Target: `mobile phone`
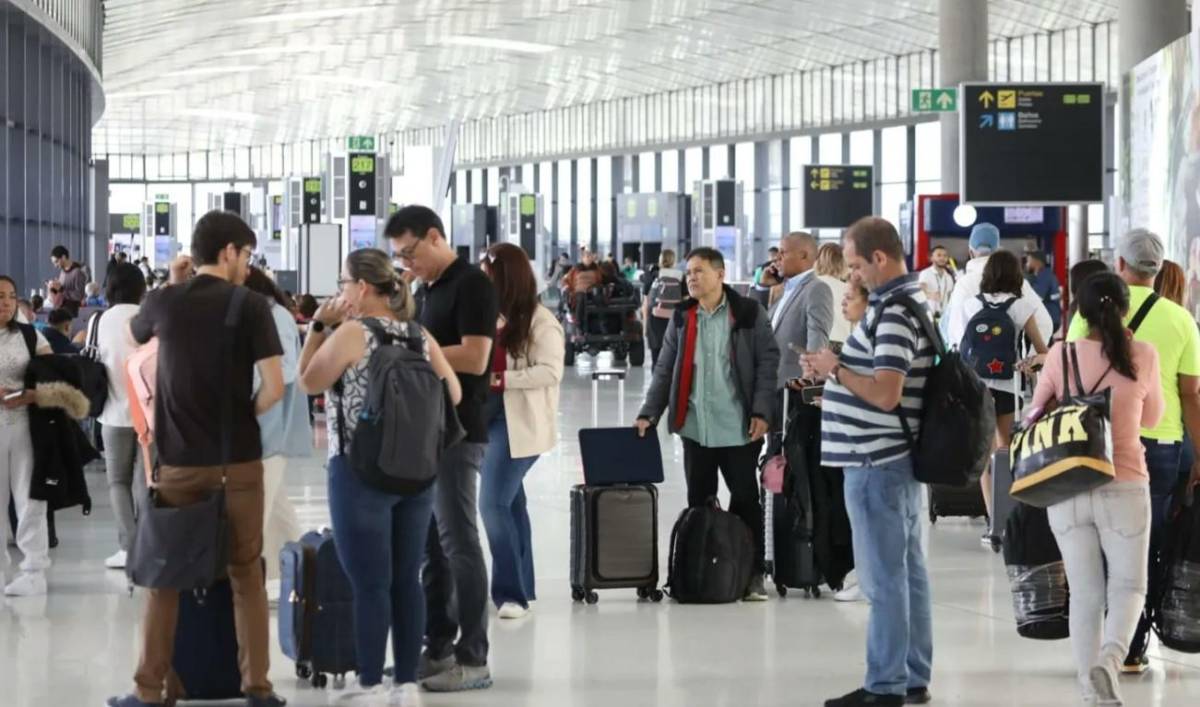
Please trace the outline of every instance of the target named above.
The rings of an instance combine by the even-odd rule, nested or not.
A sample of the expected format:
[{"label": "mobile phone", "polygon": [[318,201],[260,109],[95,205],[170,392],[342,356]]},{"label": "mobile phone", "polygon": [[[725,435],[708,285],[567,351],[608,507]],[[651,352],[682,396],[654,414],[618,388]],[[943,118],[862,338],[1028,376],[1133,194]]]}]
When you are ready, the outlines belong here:
[{"label": "mobile phone", "polygon": [[18,390],[5,394],[3,397],[3,401],[7,402],[8,401],[14,400],[24,395],[25,391],[23,390]]},{"label": "mobile phone", "polygon": [[803,403],[811,405],[814,404],[815,400],[823,395],[824,385],[810,385],[801,389],[801,398]]}]

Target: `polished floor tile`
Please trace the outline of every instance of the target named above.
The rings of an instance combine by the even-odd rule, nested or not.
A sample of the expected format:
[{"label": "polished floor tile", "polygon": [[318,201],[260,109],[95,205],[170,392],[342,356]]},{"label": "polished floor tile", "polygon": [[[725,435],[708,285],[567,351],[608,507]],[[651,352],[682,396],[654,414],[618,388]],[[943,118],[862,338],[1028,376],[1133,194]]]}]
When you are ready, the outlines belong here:
[{"label": "polished floor tile", "polygon": [[[426,706],[561,707],[662,706],[666,707],[811,705],[859,686],[862,677],[867,606],[792,596],[754,605],[684,606],[638,602],[632,590],[603,592],[596,607],[571,603],[568,582],[568,488],[582,478],[575,432],[591,418],[590,362],[585,356],[563,387],[561,417],[562,445],[535,465],[527,480],[536,549],[539,600],[531,617],[515,622],[492,621],[492,663],[496,687],[482,693],[425,697]],[[137,649],[136,636],[140,599],[128,594],[122,573],[103,570],[103,559],[114,550],[115,536],[102,472],[88,475],[96,510],[86,519],[75,510],[58,514],[62,545],[55,551],[48,598],[7,600],[0,604],[0,707],[101,707],[105,697],[128,689]],[[934,593],[935,659],[933,690],[937,705],[1068,705],[1077,703],[1068,643],[1021,639],[1015,632],[1005,570],[1001,558],[978,546],[981,527],[968,521],[943,520],[930,530],[930,560]],[[1200,657],[1155,649],[1150,673],[1121,681],[1127,705],[1186,705],[1200,701]],[[317,458],[289,467],[289,492],[306,528],[328,524],[324,473]],[[664,443],[668,479],[661,489],[660,543],[664,562],[670,525],[685,499],[679,444],[674,439]],[[272,677],[279,691],[298,707],[333,704],[337,690],[314,690],[294,677],[292,665],[274,647]],[[631,423],[645,385],[645,372],[635,369],[628,375],[624,423]],[[603,383],[601,418],[616,424],[615,383]]]}]

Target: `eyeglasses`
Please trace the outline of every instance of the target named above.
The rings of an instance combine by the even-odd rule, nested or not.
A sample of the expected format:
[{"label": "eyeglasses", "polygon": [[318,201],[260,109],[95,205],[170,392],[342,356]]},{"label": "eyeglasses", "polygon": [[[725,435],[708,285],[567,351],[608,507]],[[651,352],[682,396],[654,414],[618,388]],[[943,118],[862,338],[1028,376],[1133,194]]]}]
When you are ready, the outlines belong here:
[{"label": "eyeglasses", "polygon": [[343,289],[347,285],[356,282],[355,280],[351,279],[339,279],[337,282],[339,291]]},{"label": "eyeglasses", "polygon": [[399,249],[396,253],[402,260],[412,261],[415,255],[416,250],[424,240],[424,238],[418,238],[414,244],[406,248]]}]

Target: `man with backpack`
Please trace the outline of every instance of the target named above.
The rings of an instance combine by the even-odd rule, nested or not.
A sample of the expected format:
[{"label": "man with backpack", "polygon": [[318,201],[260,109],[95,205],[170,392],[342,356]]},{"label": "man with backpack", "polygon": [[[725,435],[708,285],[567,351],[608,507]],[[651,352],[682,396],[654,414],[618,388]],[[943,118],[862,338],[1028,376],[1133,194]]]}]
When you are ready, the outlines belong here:
[{"label": "man with backpack", "polygon": [[669,429],[682,437],[689,507],[701,507],[717,496],[719,469],[730,491],[729,511],[743,520],[754,538],[755,555],[750,583],[744,594],[745,601],[765,601],[764,576],[764,523],[756,471],[759,452],[773,414],[779,353],[766,313],[754,300],[743,297],[725,283],[725,261],[719,250],[698,247],[687,257],[687,283],[690,296],[676,307],[665,336],[662,351],[664,365],[656,367],[636,424],[640,437],[657,425],[662,414],[670,408]]},{"label": "man with backpack", "polygon": [[499,309],[497,296],[490,280],[481,270],[458,256],[447,240],[441,218],[430,208],[415,205],[402,208],[388,220],[385,231],[394,251],[423,284],[424,299],[417,319],[436,340],[461,383],[462,398],[457,410],[467,438],[442,453],[424,577],[427,604],[426,647],[417,674],[426,690],[445,692],[488,688],[492,683],[488,662],[487,618],[489,595],[487,571],[477,525],[478,478],[488,439],[485,403],[490,387],[489,372]]},{"label": "man with backpack", "polygon": [[[281,363],[282,349],[266,299],[238,292],[246,278],[256,238],[253,231],[235,214],[214,210],[197,221],[192,238],[191,254],[199,270],[187,284],[169,286],[149,295],[129,326],[133,339],[143,345],[155,336],[159,343],[157,386],[155,393],[155,443],[160,464],[154,485],[159,505],[184,506],[202,501],[223,486],[230,539],[228,571],[233,593],[242,680],[247,707],[281,707],[286,702],[274,694],[268,677],[270,640],[268,607],[262,562],[264,498],[261,438],[257,418],[281,399],[284,389]],[[142,629],[142,649],[135,677],[135,694],[108,700],[109,707],[145,707],[163,704],[163,683],[171,669],[179,609],[179,590],[148,589]],[[237,321],[235,339],[227,349],[227,321]],[[257,396],[252,391],[255,368],[262,378]]]},{"label": "man with backpack", "polygon": [[826,707],[856,707],[860,705],[897,705],[928,702],[932,660],[932,638],[930,589],[922,537],[922,500],[926,492],[914,476],[914,458],[902,419],[907,419],[913,435],[919,434],[925,380],[934,363],[935,347],[918,315],[894,298],[906,297],[920,308],[927,302],[915,276],[908,275],[902,243],[894,227],[883,218],[867,217],[853,224],[844,237],[845,259],[855,277],[871,290],[868,313],[846,342],[840,356],[827,349],[803,356],[806,376],[823,379],[821,465],[844,468],[845,499],[852,528],[855,561],[863,593],[870,602],[865,687],[825,703]]},{"label": "man with backpack", "polygon": [[[990,255],[1000,248],[1000,231],[994,224],[982,222],[973,226],[969,240],[969,249],[971,257],[953,289],[948,302],[942,307],[939,325],[945,341],[954,346],[962,341],[969,316],[966,312],[966,305],[980,294],[984,268]],[[1034,310],[1038,329],[1044,341],[1050,342],[1053,331],[1052,320],[1041,299],[1027,281],[1022,286],[1021,299],[1030,303]]]},{"label": "man with backpack", "polygon": [[[1194,448],[1200,451],[1200,331],[1189,312],[1168,299],[1158,297],[1153,290],[1154,279],[1166,258],[1163,243],[1157,235],[1142,228],[1128,233],[1116,246],[1116,271],[1129,287],[1130,305],[1125,324],[1133,331],[1133,339],[1151,344],[1159,354],[1160,373],[1166,406],[1158,427],[1140,430],[1150,479],[1151,508],[1150,563],[1150,591],[1147,595],[1147,609],[1139,623],[1122,670],[1128,673],[1141,673],[1148,669],[1147,651],[1151,626],[1150,603],[1154,598],[1164,529],[1173,494],[1186,471],[1181,469],[1180,461],[1186,434]],[[1067,331],[1067,340],[1073,341],[1087,336],[1088,326],[1077,313]],[[1200,483],[1199,465],[1190,470],[1193,483]]]}]

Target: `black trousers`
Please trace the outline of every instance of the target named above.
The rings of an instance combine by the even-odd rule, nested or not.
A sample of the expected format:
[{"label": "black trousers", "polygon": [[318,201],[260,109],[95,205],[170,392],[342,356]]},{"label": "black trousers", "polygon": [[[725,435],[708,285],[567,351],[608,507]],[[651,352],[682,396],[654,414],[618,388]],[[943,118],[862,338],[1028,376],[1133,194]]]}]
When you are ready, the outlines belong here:
[{"label": "black trousers", "polygon": [[718,492],[718,470],[724,479],[731,496],[728,510],[742,519],[750,529],[755,543],[754,571],[761,574],[764,570],[764,518],[757,476],[757,463],[762,441],[731,447],[705,447],[690,439],[683,438],[684,463],[688,493],[688,503],[690,507],[702,506]]}]

